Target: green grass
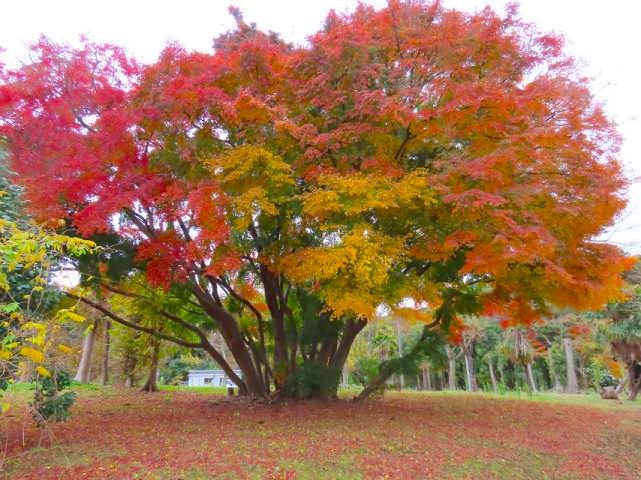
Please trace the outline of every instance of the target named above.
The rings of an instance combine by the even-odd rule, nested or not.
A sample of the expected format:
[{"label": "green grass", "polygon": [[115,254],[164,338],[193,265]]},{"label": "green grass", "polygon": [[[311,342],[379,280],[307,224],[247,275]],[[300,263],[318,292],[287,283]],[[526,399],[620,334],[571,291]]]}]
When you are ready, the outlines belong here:
[{"label": "green grass", "polygon": [[169,392],[187,392],[207,394],[216,395],[227,395],[227,391],[226,387],[191,387],[185,386],[163,385],[159,385],[160,391]]},{"label": "green grass", "polygon": [[527,401],[591,407],[609,410],[630,409],[641,409],[641,402],[631,401],[625,400],[623,394],[620,400],[605,400],[595,393],[565,394],[566,393],[543,392],[532,394],[524,392],[507,392],[502,394],[490,392],[476,392],[454,391],[446,390],[435,392],[418,392],[412,391],[410,395],[468,395],[494,399],[522,400]]}]

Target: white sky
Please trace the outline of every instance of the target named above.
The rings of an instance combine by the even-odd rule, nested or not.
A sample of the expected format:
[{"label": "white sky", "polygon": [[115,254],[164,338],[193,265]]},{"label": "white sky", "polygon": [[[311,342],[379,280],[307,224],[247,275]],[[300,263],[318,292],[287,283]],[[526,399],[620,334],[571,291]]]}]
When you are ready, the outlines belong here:
[{"label": "white sky", "polygon": [[[210,49],[213,37],[234,25],[226,9],[230,3],[240,8],[248,22],[256,22],[261,29],[278,31],[286,40],[301,43],[306,36],[319,28],[328,10],[332,8],[341,11],[353,8],[356,0],[113,0],[109,1],[83,0],[5,0],[0,5],[0,46],[6,50],[3,59],[10,65],[26,57],[26,46],[43,34],[57,41],[76,42],[80,34],[87,34],[92,41],[108,42],[125,47],[130,53],[143,62],[152,62],[168,40],[176,40],[187,48],[204,51]],[[630,177],[641,177],[641,65],[638,56],[641,3],[635,0],[522,0],[520,10],[523,18],[538,25],[541,30],[562,33],[567,40],[569,52],[580,60],[585,73],[593,79],[593,90],[610,115],[619,125],[624,141],[621,158]],[[641,253],[641,184],[637,181],[629,192],[630,205],[626,217],[605,237],[633,253]],[[489,4],[497,10],[503,11],[506,0],[443,0],[446,6],[472,11]],[[385,0],[371,0],[364,2],[380,6],[386,4]]]}]

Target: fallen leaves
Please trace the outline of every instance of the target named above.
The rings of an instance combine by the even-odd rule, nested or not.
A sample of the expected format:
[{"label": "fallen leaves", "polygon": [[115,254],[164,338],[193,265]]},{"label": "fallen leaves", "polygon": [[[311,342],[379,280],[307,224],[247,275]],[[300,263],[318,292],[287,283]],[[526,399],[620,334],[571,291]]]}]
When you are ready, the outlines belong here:
[{"label": "fallen leaves", "polygon": [[250,402],[213,401],[210,395],[180,391],[172,393],[169,405],[164,394],[147,395],[116,389],[82,394],[70,422],[52,426],[55,440],[52,448],[36,449],[40,433],[34,429],[26,430],[26,446],[21,446],[19,423],[9,425],[10,438],[6,466],[11,478],[33,479],[206,478],[332,479],[499,478],[638,478],[638,446],[632,440],[641,436],[641,409],[607,409],[456,394],[392,394],[383,400],[360,405],[349,402],[305,402],[267,405]]}]

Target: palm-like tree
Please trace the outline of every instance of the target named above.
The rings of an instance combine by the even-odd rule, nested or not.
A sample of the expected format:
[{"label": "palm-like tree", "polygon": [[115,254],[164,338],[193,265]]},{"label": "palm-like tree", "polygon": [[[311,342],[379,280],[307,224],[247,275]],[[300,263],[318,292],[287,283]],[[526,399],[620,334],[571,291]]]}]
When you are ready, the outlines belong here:
[{"label": "palm-like tree", "polygon": [[628,371],[627,379],[630,387],[629,400],[634,400],[641,388],[641,259],[625,276],[627,284],[628,301],[610,304],[606,309],[606,313],[611,321],[605,329],[606,335],[610,341],[613,354],[622,362],[626,364]]},{"label": "palm-like tree", "polygon": [[532,364],[536,351],[532,341],[535,338],[534,333],[531,329],[523,327],[510,327],[505,331],[503,343],[501,349],[503,352],[513,363],[522,365],[525,371],[525,376],[530,389],[534,394],[538,391],[534,377],[532,368]]}]

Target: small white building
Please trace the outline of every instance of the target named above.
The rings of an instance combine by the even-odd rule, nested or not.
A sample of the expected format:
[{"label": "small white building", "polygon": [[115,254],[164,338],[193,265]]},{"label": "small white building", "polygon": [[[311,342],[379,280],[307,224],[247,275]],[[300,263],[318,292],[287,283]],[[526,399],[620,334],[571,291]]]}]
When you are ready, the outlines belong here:
[{"label": "small white building", "polygon": [[[222,369],[217,369],[215,370],[190,370],[188,373],[188,379],[187,386],[194,387],[212,386],[219,387],[238,387],[234,382],[230,380]],[[242,374],[241,370],[235,370],[233,371],[242,379]]]}]

